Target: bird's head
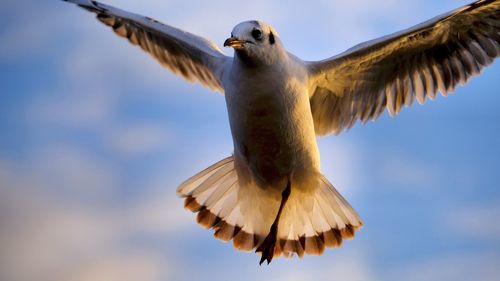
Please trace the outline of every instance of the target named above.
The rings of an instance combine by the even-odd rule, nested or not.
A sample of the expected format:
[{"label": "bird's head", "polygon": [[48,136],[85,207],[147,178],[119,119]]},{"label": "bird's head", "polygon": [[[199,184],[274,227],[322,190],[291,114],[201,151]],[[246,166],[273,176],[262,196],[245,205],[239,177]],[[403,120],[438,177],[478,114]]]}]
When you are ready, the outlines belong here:
[{"label": "bird's head", "polygon": [[277,33],[272,26],[260,21],[245,21],[235,26],[231,33],[231,37],[224,42],[224,46],[234,48],[236,55],[245,60],[260,61],[267,64],[272,63],[282,54],[284,50]]}]

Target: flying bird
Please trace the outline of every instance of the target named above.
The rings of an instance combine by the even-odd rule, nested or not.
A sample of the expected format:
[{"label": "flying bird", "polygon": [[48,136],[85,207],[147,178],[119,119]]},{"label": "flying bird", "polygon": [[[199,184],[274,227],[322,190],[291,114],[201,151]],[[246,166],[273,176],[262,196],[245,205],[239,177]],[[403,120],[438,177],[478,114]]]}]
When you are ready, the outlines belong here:
[{"label": "flying bird", "polygon": [[96,14],[99,20],[113,29],[115,33],[147,52],[165,67],[188,80],[198,82],[207,87],[224,94],[234,146],[233,155],[218,162],[188,179],[178,187],[177,194],[185,199],[185,207],[197,214],[197,220],[202,226],[213,229],[216,238],[226,241],[232,240],[235,248],[261,254],[260,264],[271,261],[273,257],[312,254],[320,255],[326,247],[339,247],[344,239],[351,238],[363,224],[359,215],[321,173],[319,152],[316,140],[317,135],[339,134],[350,128],[358,121],[365,122],[376,119],[386,110],[392,117],[416,101],[422,104],[427,99],[435,99],[438,92],[445,95],[493,62],[500,53],[500,0],[479,0],[405,30],[374,40],[360,44],[340,54],[321,61],[304,61],[287,51],[277,31],[266,22],[251,20],[236,25],[223,45],[234,49],[234,57],[225,56],[216,45],[205,39],[149,18],[124,11],[95,1],[85,0],[66,0]]}]

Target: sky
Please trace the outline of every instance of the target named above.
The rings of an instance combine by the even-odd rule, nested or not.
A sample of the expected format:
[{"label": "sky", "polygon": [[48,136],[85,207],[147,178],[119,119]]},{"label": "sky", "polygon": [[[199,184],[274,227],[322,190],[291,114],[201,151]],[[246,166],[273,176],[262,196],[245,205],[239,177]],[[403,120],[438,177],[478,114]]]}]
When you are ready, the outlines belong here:
[{"label": "sky", "polygon": [[[198,227],[193,214],[183,209],[183,200],[176,197],[175,190],[182,181],[232,153],[232,143],[223,96],[175,76],[137,48],[116,36],[89,13],[61,1],[3,0],[0,4],[0,246],[0,280],[12,281],[163,280],[341,280],[345,281],[418,280],[498,280],[500,259],[500,97],[497,83],[500,76],[498,61],[449,96],[405,109],[395,119],[385,115],[375,122],[356,126],[342,135],[319,138],[322,171],[359,213],[366,223],[353,240],[346,241],[341,249],[327,249],[323,256],[273,260],[270,266],[259,266],[257,254],[235,251],[232,246],[212,238],[212,232]],[[306,60],[318,60],[332,56],[358,43],[404,29],[469,2],[454,0],[387,0],[371,1],[367,0],[255,1],[212,1],[106,0],[108,4],[151,17],[213,40],[220,48],[234,25],[244,20],[259,19],[270,23],[277,29],[284,44],[291,52]],[[224,49],[225,54],[232,55],[232,50]]]}]

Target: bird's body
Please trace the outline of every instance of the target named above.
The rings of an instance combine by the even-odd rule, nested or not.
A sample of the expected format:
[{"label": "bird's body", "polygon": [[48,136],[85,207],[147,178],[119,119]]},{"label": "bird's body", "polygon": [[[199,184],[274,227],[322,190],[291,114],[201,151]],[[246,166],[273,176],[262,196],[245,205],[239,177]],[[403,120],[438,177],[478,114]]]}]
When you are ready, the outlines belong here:
[{"label": "bird's body", "polygon": [[[317,146],[313,120],[309,102],[308,78],[306,68],[304,63],[292,55],[287,53],[281,46],[281,42],[275,42],[277,54],[273,60],[262,63],[256,63],[242,50],[237,51],[234,59],[230,65],[226,65],[222,79],[233,140],[235,169],[239,183],[243,186],[254,186],[270,194],[274,193],[276,198],[275,203],[279,202],[279,196],[287,187],[289,181],[292,194],[299,190],[306,193],[313,193],[319,186],[320,177],[319,151]],[[254,21],[246,28],[265,28],[266,24]],[[265,233],[270,227],[269,222],[263,224]],[[270,214],[274,214],[278,211],[271,208]],[[277,203],[274,209],[279,208]]]},{"label": "bird's body", "polygon": [[[319,171],[319,152],[317,147],[312,116],[309,105],[308,80],[304,65],[299,61],[285,53],[282,57],[271,64],[252,66],[248,66],[244,60],[237,55],[232,64],[226,71],[229,77],[223,80],[231,130],[234,144],[234,156],[237,162],[242,165],[241,169],[248,169],[252,172],[249,176],[264,188],[273,188],[284,189],[288,177],[305,178]],[[238,173],[244,176],[244,170]]]},{"label": "bird's body", "polygon": [[205,227],[214,229],[216,238],[226,241],[232,240],[235,247],[242,250],[254,250],[262,254],[261,263],[266,259],[269,263],[275,255],[321,254],[325,247],[340,246],[343,239],[352,237],[363,224],[357,213],[321,173],[316,136],[342,132],[358,121],[364,122],[378,118],[387,109],[392,116],[416,100],[422,104],[427,98],[434,99],[438,91],[444,95],[477,74],[500,54],[500,0],[480,0],[403,31],[361,44],[341,54],[322,61],[306,62],[287,52],[276,31],[268,24],[258,21],[247,21],[237,25],[224,45],[235,49],[235,57],[227,57],[211,42],[173,27],[93,1],[85,0],[67,0],[97,14],[99,20],[112,27],[115,32],[149,53],[167,68],[189,80],[198,82],[225,95],[234,147],[234,155],[226,158],[203,170],[180,185],[177,191],[185,200],[185,207],[198,214],[197,221]]}]

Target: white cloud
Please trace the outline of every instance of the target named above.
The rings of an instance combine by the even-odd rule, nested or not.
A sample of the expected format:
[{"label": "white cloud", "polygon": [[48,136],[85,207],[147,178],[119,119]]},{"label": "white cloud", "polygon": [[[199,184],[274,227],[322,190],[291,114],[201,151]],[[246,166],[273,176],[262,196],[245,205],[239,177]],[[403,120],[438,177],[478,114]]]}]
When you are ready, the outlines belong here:
[{"label": "white cloud", "polygon": [[39,125],[50,126],[62,126],[67,128],[90,129],[97,129],[103,126],[109,125],[113,117],[116,103],[113,96],[105,90],[97,90],[83,91],[72,87],[68,94],[58,93],[55,96],[42,93],[33,101],[27,112],[27,116],[31,121]]},{"label": "white cloud", "polygon": [[141,232],[158,233],[179,233],[190,229],[194,229],[198,226],[195,221],[195,216],[190,211],[183,209],[183,199],[176,196],[174,190],[170,189],[166,189],[166,191],[161,193],[148,196],[147,198],[138,202],[131,210],[129,215],[129,219],[133,224],[135,228],[140,229]]},{"label": "white cloud", "polygon": [[146,193],[142,193],[140,197],[133,202],[125,215],[128,219],[129,228],[136,229],[141,232],[163,235],[167,233],[176,235],[190,230],[197,229],[198,225],[196,224],[194,214],[187,210],[183,206],[184,200],[176,196],[175,189],[176,185],[172,183],[172,178],[171,173],[160,172],[158,175],[152,176],[143,182],[145,190],[150,190]]},{"label": "white cloud", "polygon": [[345,195],[352,194],[357,192],[356,188],[363,184],[365,180],[363,177],[362,164],[362,158],[359,154],[356,145],[343,140],[337,139],[333,141],[325,139],[318,139],[322,165],[321,167],[322,171],[339,192]]},{"label": "white cloud", "polygon": [[[375,275],[369,264],[365,261],[357,259],[353,259],[351,260],[343,260],[331,266],[326,274],[318,274],[316,280],[320,280],[322,276],[331,276],[329,280],[337,280],[336,276],[342,276],[342,279],[347,281],[373,281],[377,280]],[[310,279],[304,279],[307,280],[312,280]]]},{"label": "white cloud", "polygon": [[392,273],[392,277],[388,280],[397,280],[418,281],[422,280],[431,281],[453,281],[470,280],[497,281],[500,273],[498,266],[499,255],[464,254],[455,256],[443,257],[438,257],[431,260],[418,262],[396,269]]},{"label": "white cloud", "polygon": [[77,281],[93,281],[97,280],[108,281],[129,281],[144,280],[153,281],[168,280],[174,269],[163,257],[157,255],[153,255],[149,253],[123,253],[119,255],[99,257],[96,259],[91,259],[65,274],[58,280]]},{"label": "white cloud", "polygon": [[479,239],[485,241],[489,241],[492,243],[496,243],[500,242],[500,225],[498,222],[498,218],[500,218],[500,202],[496,202],[496,204],[491,204],[479,206],[475,206],[458,208],[452,212],[446,213],[444,217],[441,219],[448,227],[447,231],[463,235],[472,239]]},{"label": "white cloud", "polygon": [[425,163],[403,151],[401,151],[386,147],[387,148],[381,148],[380,154],[384,156],[377,160],[380,162],[375,168],[378,175],[388,183],[391,183],[399,189],[402,187],[411,188],[416,188],[419,192],[432,188],[439,179],[439,167],[437,167],[432,163]]},{"label": "white cloud", "polygon": [[118,182],[118,178],[116,170],[110,163],[105,161],[95,153],[90,153],[84,150],[68,145],[60,144],[53,144],[42,148],[33,154],[32,162],[28,170],[24,172],[34,179],[35,187],[48,192],[58,193],[75,198],[101,198],[110,196],[116,189]]},{"label": "white cloud", "polygon": [[164,127],[167,125],[154,124],[148,123],[146,124],[134,124],[114,129],[110,129],[107,133],[107,137],[111,149],[117,150],[120,154],[133,156],[147,153],[157,151],[163,147],[168,146],[170,139],[174,136]]},{"label": "white cloud", "polygon": [[2,212],[0,243],[2,247],[0,269],[0,280],[49,280],[51,276],[75,262],[78,258],[89,254],[92,249],[104,249],[116,234],[116,225],[104,219],[105,215],[100,213],[93,216],[74,209],[69,202],[65,202],[52,197],[45,191],[40,188],[38,180],[29,178],[33,175],[26,171],[4,170],[3,176],[0,180],[0,204]]},{"label": "white cloud", "polygon": [[[119,190],[119,182],[113,180],[116,174],[105,169],[101,161],[67,147],[63,149],[47,149],[28,165],[18,165],[14,162],[5,159],[0,161],[0,244],[2,248],[0,255],[0,279],[7,280],[166,280],[171,273],[170,254],[145,247],[136,246],[130,239],[144,235],[149,237],[179,235],[188,225],[194,227],[193,217],[182,208],[182,199],[176,198],[174,190],[165,191],[158,194],[151,194],[148,190],[157,189],[145,187],[141,197],[129,203],[119,201],[119,196],[110,196],[109,190]],[[93,200],[84,199],[90,196]],[[161,185],[160,181],[154,185]]]},{"label": "white cloud", "polygon": [[298,270],[293,268],[285,271],[286,272],[272,279],[276,280],[298,281],[315,280],[323,280],[327,281],[331,280],[360,281],[374,281],[378,280],[370,264],[360,255],[352,254],[354,255],[346,255],[336,259],[330,264],[322,263]]},{"label": "white cloud", "polygon": [[[130,44],[125,40],[117,36],[107,27],[101,24],[94,24],[92,29],[82,23],[83,27],[73,27],[83,32],[75,39],[79,45],[69,49],[61,65],[62,71],[66,76],[72,86],[76,88],[84,87],[85,91],[104,90],[111,91],[115,93],[119,93],[132,86],[147,85],[150,87],[154,86],[158,87],[175,84],[176,78],[166,69],[162,67],[151,57],[139,48]],[[148,92],[141,93],[146,96]],[[88,20],[96,20],[91,18]]]}]

